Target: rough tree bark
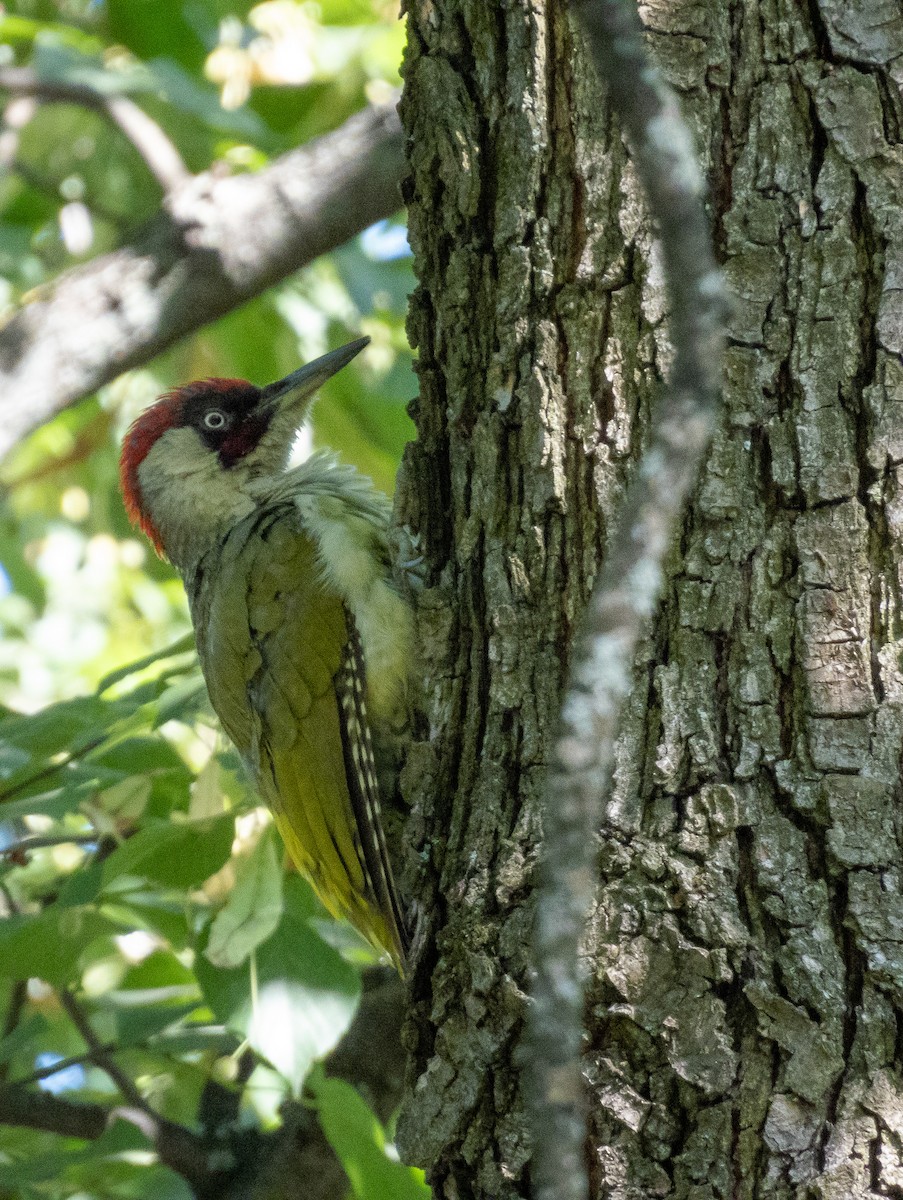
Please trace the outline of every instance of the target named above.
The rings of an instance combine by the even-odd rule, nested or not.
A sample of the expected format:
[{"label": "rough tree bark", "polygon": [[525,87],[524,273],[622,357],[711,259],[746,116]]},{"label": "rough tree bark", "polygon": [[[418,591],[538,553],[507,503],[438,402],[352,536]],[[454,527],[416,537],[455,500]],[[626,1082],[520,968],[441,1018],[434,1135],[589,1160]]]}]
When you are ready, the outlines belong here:
[{"label": "rough tree bark", "polygon": [[[586,947],[593,966],[586,1059],[591,1108],[588,1149],[595,1197],[776,1200],[903,1194],[903,892],[899,774],[903,728],[900,465],[903,461],[903,66],[903,15],[896,0],[656,0],[641,7],[654,54],[683,98],[709,178],[717,245],[736,297],[725,377],[726,416],[670,564],[670,586],[654,633],[644,648],[601,831],[599,893]],[[419,280],[409,327],[420,354],[419,439],[407,456],[400,508],[435,568],[421,607],[430,737],[414,750],[406,775],[421,847],[418,887],[425,916],[409,1021],[410,1095],[398,1132],[405,1155],[429,1168],[438,1197],[526,1195],[529,1166],[518,1057],[527,982],[531,885],[543,781],[572,628],[584,602],[624,478],[642,445],[650,400],[668,361],[666,315],[654,248],[630,165],[558,0],[410,0],[403,119],[410,139],[408,201]]]}]

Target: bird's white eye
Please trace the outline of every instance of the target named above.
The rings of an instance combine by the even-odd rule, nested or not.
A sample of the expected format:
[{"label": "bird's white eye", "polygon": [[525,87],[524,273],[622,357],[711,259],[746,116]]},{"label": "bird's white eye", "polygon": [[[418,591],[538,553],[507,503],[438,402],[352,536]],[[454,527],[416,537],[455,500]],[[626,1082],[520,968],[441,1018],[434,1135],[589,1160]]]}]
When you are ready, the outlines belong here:
[{"label": "bird's white eye", "polygon": [[226,424],[226,418],[223,412],[216,410],[210,410],[205,415],[203,419],[203,423],[206,428],[212,430],[219,430],[224,428]]}]

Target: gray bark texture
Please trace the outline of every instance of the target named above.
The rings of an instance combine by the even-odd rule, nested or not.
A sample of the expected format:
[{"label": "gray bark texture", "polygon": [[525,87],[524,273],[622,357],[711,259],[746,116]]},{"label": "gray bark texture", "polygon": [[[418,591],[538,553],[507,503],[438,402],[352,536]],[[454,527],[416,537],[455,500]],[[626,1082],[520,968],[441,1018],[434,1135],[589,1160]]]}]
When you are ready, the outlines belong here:
[{"label": "gray bark texture", "polygon": [[[640,7],[652,51],[685,105],[709,181],[715,241],[735,298],[724,379],[726,413],[669,565],[665,604],[640,655],[611,797],[600,797],[599,891],[586,939],[591,976],[586,1028],[591,1193],[600,1200],[828,1200],[903,1195],[903,815],[899,777],[903,737],[903,133],[903,14],[897,0],[656,0]],[[402,119],[410,139],[407,196],[419,278],[409,329],[420,356],[419,439],[406,457],[399,507],[433,569],[419,608],[428,729],[406,766],[422,913],[406,1036],[413,1063],[398,1137],[406,1157],[426,1167],[440,1198],[527,1196],[529,1165],[519,1054],[528,984],[532,877],[539,843],[544,779],[571,642],[670,352],[658,259],[634,173],[560,0],[410,0]]]}]

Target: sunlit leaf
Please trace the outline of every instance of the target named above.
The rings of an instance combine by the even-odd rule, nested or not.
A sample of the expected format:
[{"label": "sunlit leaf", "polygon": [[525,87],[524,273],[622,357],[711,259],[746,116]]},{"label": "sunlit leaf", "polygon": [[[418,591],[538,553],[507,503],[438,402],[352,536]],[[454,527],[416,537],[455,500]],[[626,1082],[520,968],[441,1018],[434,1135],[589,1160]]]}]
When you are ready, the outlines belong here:
[{"label": "sunlit leaf", "polygon": [[[176,949],[182,949],[188,942],[189,928],[184,899],[171,892],[162,892],[151,885],[144,891],[128,890],[127,899],[104,897],[103,911],[125,927],[157,934]],[[103,887],[102,864],[96,864],[99,878],[98,891]],[[71,881],[84,874],[84,869],[70,877]],[[60,895],[61,903],[68,881]]]},{"label": "sunlit leaf", "polygon": [[277,931],[259,946],[250,962],[232,970],[217,970],[202,956],[196,962],[196,972],[206,999],[219,1019],[241,1035],[287,1079],[297,1094],[312,1063],[331,1051],[347,1028],[357,1009],[361,986],[358,973],[314,932],[307,920],[308,904],[300,879],[289,879],[286,888],[286,909]]},{"label": "sunlit leaf", "polygon": [[237,862],[235,883],[224,906],[216,916],[211,927],[205,955],[215,966],[226,968],[238,967],[277,928],[283,912],[282,893],[283,871],[275,840],[275,832],[271,827],[264,830],[250,854]]},{"label": "sunlit leaf", "polygon": [[23,42],[33,42],[36,38],[53,39],[85,54],[100,53],[103,48],[103,43],[75,26],[4,14],[0,19],[0,42],[10,43]]},{"label": "sunlit leaf", "polygon": [[151,821],[106,859],[102,869],[105,888],[122,876],[135,876],[152,880],[167,886],[185,889],[198,886],[222,866],[229,855],[234,834],[234,819],[230,813],[200,821],[173,822]]},{"label": "sunlit leaf", "polygon": [[163,649],[107,673],[98,685],[97,692],[99,696],[118,683],[145,670],[154,664],[195,652],[195,640],[193,634],[186,634],[173,643]]},{"label": "sunlit leaf", "polygon": [[31,1013],[0,1040],[0,1062],[7,1063],[14,1057],[34,1043],[45,1034],[48,1028],[48,1022],[41,1013]]},{"label": "sunlit leaf", "polygon": [[115,927],[94,908],[86,905],[61,908],[53,906],[35,915],[14,915],[0,922],[0,974],[12,978],[38,977],[55,984],[66,984],[74,979],[80,957],[88,945],[98,937],[112,931]]},{"label": "sunlit leaf", "polygon": [[378,1120],[354,1088],[340,1079],[327,1078],[320,1071],[312,1073],[308,1087],[313,1096],[321,1126],[347,1174],[355,1196],[362,1200],[428,1200],[431,1193],[421,1170],[408,1167],[388,1157],[385,1148],[385,1136]]},{"label": "sunlit leaf", "polygon": [[96,783],[92,780],[80,780],[74,777],[60,787],[36,792],[14,801],[4,801],[0,807],[0,813],[5,821],[10,821],[34,814],[58,820],[68,814],[78,812],[84,804],[96,795]]}]

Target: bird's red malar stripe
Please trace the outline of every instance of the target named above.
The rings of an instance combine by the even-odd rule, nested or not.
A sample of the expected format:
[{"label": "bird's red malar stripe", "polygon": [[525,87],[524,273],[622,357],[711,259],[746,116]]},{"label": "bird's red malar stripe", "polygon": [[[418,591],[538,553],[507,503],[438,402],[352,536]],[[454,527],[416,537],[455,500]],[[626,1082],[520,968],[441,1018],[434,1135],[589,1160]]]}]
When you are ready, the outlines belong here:
[{"label": "bird's red malar stripe", "polygon": [[141,464],[157,440],[165,431],[178,423],[183,407],[182,397],[177,391],[162,396],[159,401],[139,415],[129,428],[124,439],[120,459],[120,481],[126,511],[132,523],[140,526],[162,558],[164,552],[160,535],[143,506],[138,473]]}]

